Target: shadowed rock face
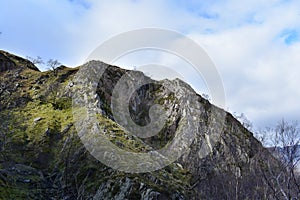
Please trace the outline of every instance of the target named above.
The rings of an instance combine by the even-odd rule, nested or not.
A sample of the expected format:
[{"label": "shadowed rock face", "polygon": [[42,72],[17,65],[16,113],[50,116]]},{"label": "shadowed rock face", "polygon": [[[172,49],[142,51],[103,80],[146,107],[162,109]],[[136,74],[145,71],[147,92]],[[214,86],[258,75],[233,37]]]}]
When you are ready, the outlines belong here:
[{"label": "shadowed rock face", "polygon": [[10,70],[20,69],[29,68],[36,71],[38,71],[40,70],[36,67],[29,61],[20,57],[13,55],[7,52],[3,51],[0,50],[0,72],[2,72]]},{"label": "shadowed rock face", "polygon": [[[185,129],[194,136],[186,151],[173,163],[161,169],[152,172],[142,173],[127,173],[115,170],[103,164],[97,160],[88,152],[77,134],[74,124],[72,112],[72,94],[77,85],[72,81],[78,70],[65,67],[57,70],[57,74],[29,69],[18,72],[18,76],[9,71],[4,72],[1,82],[9,92],[0,92],[0,117],[2,122],[0,126],[0,199],[7,199],[145,199],[149,200],[160,199],[269,199],[282,198],[278,192],[274,192],[271,188],[276,188],[276,184],[271,178],[267,181],[268,177],[277,172],[280,163],[229,113],[211,104],[199,95],[195,93],[189,85],[179,80],[165,80],[140,87],[130,98],[129,107],[131,119],[137,124],[143,126],[152,122],[149,116],[149,108],[155,104],[161,105],[167,113],[167,121],[159,133],[152,137],[143,139],[131,134],[116,122],[111,106],[113,90],[123,75],[129,71],[97,61],[92,61],[80,67],[93,66],[107,67],[98,83],[96,100],[99,125],[111,143],[124,150],[139,153],[143,153],[160,149],[174,140],[179,143],[183,140],[177,139],[181,129]],[[17,98],[28,97],[22,104],[13,103]],[[191,117],[195,125],[191,127],[185,120],[187,116]],[[12,59],[3,56],[0,51],[0,59],[13,63]],[[142,79],[150,79],[139,72],[132,72]],[[21,86],[15,87],[16,82]],[[14,84],[10,81],[14,77]]]},{"label": "shadowed rock face", "polygon": [[16,64],[5,56],[4,54],[0,53],[0,72],[6,71],[10,69],[14,69],[16,66]]}]

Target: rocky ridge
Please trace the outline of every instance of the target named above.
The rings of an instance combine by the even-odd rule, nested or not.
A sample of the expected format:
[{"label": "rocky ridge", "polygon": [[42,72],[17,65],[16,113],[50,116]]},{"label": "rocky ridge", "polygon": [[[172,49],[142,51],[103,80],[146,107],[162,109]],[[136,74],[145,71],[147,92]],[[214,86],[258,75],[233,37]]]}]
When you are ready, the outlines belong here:
[{"label": "rocky ridge", "polygon": [[[276,185],[276,180],[272,180],[270,173],[276,173],[276,167],[281,164],[253,137],[252,133],[246,129],[230,114],[215,106],[194,92],[190,86],[179,80],[156,82],[139,88],[133,95],[130,100],[129,110],[133,121],[138,124],[145,125],[152,121],[149,117],[149,108],[154,104],[159,104],[167,110],[169,120],[158,134],[150,138],[141,138],[131,135],[115,120],[110,106],[113,90],[120,78],[130,71],[96,61],[92,61],[78,68],[60,67],[56,73],[49,71],[40,73],[33,64],[26,60],[2,51],[0,55],[1,77],[0,104],[0,116],[1,120],[0,131],[0,199],[154,199],[283,199]],[[127,173],[113,169],[101,163],[90,154],[80,140],[74,125],[72,109],[72,93],[76,86],[73,81],[80,68],[94,65],[107,67],[100,80],[96,91],[99,111],[97,119],[110,141],[121,149],[134,152],[146,152],[166,146],[176,137],[177,130],[186,125],[182,119],[188,109],[194,107],[195,102],[186,101],[187,96],[193,97],[201,107],[192,111],[197,126],[190,130],[195,136],[191,144],[180,158],[168,166],[156,171],[144,173]],[[178,96],[168,89],[169,87],[185,92]],[[133,72],[143,79],[149,79],[140,72]]]}]

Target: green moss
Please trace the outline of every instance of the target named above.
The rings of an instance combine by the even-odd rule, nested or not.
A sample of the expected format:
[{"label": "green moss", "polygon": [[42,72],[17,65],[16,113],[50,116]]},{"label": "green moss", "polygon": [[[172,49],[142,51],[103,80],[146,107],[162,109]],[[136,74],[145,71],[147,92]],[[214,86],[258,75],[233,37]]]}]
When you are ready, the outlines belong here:
[{"label": "green moss", "polygon": [[[44,139],[45,133],[48,129],[54,132],[60,132],[67,124],[72,123],[72,112],[71,108],[66,109],[62,110],[57,110],[50,104],[41,104],[38,102],[29,102],[26,107],[22,109],[14,110],[13,112],[14,118],[23,119],[21,123],[19,123],[23,128],[23,130],[15,134],[14,133],[14,137],[19,138],[19,139],[24,138],[24,134],[26,134],[29,141],[34,142],[38,142]],[[33,120],[40,118],[37,122]]]},{"label": "green moss", "polygon": [[[141,152],[149,151],[152,149],[147,145],[142,141],[142,140],[135,136],[131,135],[124,130],[123,128],[113,121],[101,115],[97,115],[100,127],[105,131],[105,133],[109,140],[120,148],[126,150],[126,151],[130,151],[138,153]],[[121,146],[119,145],[122,144]]]}]

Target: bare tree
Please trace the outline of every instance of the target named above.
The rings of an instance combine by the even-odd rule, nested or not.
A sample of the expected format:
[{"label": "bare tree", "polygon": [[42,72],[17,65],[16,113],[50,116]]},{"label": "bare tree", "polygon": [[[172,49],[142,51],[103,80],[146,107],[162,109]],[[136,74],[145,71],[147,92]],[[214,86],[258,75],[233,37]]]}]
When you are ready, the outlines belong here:
[{"label": "bare tree", "polygon": [[205,93],[201,93],[203,94],[201,96],[205,99],[209,101],[211,101],[211,99],[209,95]]},{"label": "bare tree", "polygon": [[235,118],[239,121],[240,121],[241,124],[246,128],[251,131],[252,131],[253,127],[253,126],[252,122],[248,119],[244,113],[239,114],[238,115],[235,111],[234,114],[233,114]]},{"label": "bare tree", "polygon": [[61,64],[58,60],[54,59],[56,60],[52,59],[49,59],[51,60],[48,60],[47,65],[50,69],[51,70],[52,70],[54,75],[56,76],[57,74],[57,69]]},{"label": "bare tree", "polygon": [[35,58],[34,58],[27,56],[26,58],[31,61],[34,65],[39,64],[44,64],[44,62],[40,56],[38,56]]},{"label": "bare tree", "polygon": [[285,199],[300,199],[300,190],[299,192],[300,185],[299,174],[300,148],[300,133],[299,124],[296,122],[288,122],[284,120],[280,120],[274,128],[267,128],[259,134],[264,144],[273,147],[269,147],[270,152],[278,159],[281,163],[280,167],[275,170],[271,164],[268,164],[267,168],[269,172],[268,176],[265,176],[265,180],[270,188],[274,191],[274,194],[280,194]]}]

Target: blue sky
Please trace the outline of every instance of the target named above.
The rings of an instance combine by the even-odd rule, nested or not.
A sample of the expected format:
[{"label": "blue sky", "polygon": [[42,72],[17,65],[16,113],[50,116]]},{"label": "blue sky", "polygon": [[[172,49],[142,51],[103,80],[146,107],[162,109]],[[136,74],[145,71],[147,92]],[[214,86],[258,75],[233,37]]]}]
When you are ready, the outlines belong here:
[{"label": "blue sky", "polygon": [[[113,1],[89,0],[2,0],[0,10],[0,49],[8,51],[25,57],[29,56],[33,57],[40,56],[45,60],[53,58],[68,66],[76,66],[82,64],[91,52],[100,44],[114,35],[137,28],[152,27],[171,29],[183,33],[194,40],[203,47],[214,62],[222,78],[226,96],[226,110],[233,112],[244,113],[253,122],[256,127],[270,126],[283,117],[289,120],[300,120],[300,92],[299,88],[300,82],[300,0],[265,0],[247,0],[243,1],[233,0],[218,1],[214,0],[201,1],[197,0],[154,0],[150,1],[142,0],[117,0]],[[162,56],[155,62],[170,63],[168,57]],[[133,58],[123,62],[134,66],[138,61]],[[45,65],[40,67],[45,70]]]}]

